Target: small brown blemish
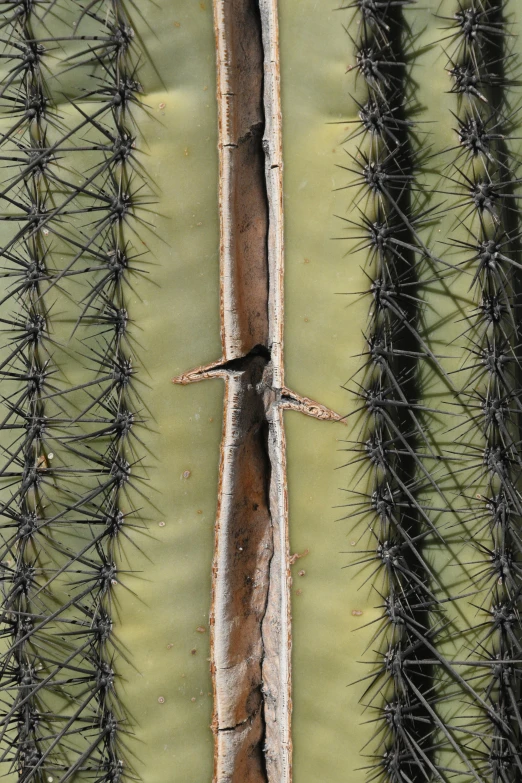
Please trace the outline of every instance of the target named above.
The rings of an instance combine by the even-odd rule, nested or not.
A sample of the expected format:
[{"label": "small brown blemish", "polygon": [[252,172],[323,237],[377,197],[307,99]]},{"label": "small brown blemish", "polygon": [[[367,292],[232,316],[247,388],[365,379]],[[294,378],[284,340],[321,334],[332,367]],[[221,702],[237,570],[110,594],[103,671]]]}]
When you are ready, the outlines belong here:
[{"label": "small brown blemish", "polygon": [[192,697],[191,699],[192,700],[190,701],[194,703],[196,701],[196,697]]},{"label": "small brown blemish", "polygon": [[200,633],[204,633],[206,632],[206,628],[202,626],[198,626],[196,629],[197,632]]},{"label": "small brown blemish", "polygon": [[166,103],[164,102],[160,102],[158,106],[159,109],[162,110],[166,108]]},{"label": "small brown blemish", "polygon": [[180,22],[174,22],[174,27],[176,28],[180,28],[181,24]]},{"label": "small brown blemish", "polygon": [[198,509],[197,512],[198,515],[201,515],[203,513],[201,509]]},{"label": "small brown blemish", "polygon": [[199,5],[201,10],[206,10],[206,4],[204,2],[200,2]]},{"label": "small brown blemish", "polygon": [[212,418],[214,417],[209,417],[208,421],[210,422],[208,423],[212,423],[214,419]]},{"label": "small brown blemish", "polygon": [[303,569],[302,569],[298,572],[298,576],[302,576],[301,577],[305,575],[306,573],[307,572]]},{"label": "small brown blemish", "polygon": [[355,609],[351,611],[352,616],[359,616],[363,615],[363,611],[361,610]]},{"label": "small brown blemish", "polygon": [[295,553],[289,557],[289,563],[290,565],[294,565],[297,560],[309,554],[309,549],[307,548],[301,553]]},{"label": "small brown blemish", "polygon": [[305,264],[309,264],[310,263],[310,259],[306,258],[304,258],[304,262]]},{"label": "small brown blemish", "polygon": [[297,589],[295,592],[295,594],[299,596],[303,594],[301,593],[304,592],[300,589]]},{"label": "small brown blemish", "polygon": [[187,157],[189,156],[189,149],[190,148],[186,147],[184,149],[184,156]]},{"label": "small brown blemish", "polygon": [[185,470],[182,475],[184,479],[188,479],[191,475],[191,471],[189,470]]},{"label": "small brown blemish", "polygon": [[191,649],[191,655],[193,655],[193,656],[197,654],[197,650],[198,649],[195,648]]},{"label": "small brown blemish", "polygon": [[309,322],[309,318],[307,317],[305,317],[303,318],[304,322]]},{"label": "small brown blemish", "polygon": [[165,703],[165,697],[161,696],[157,698],[157,700],[159,704],[161,704]]},{"label": "small brown blemish", "polygon": [[167,649],[169,650],[172,649],[173,645],[174,644],[170,643],[167,645]]}]

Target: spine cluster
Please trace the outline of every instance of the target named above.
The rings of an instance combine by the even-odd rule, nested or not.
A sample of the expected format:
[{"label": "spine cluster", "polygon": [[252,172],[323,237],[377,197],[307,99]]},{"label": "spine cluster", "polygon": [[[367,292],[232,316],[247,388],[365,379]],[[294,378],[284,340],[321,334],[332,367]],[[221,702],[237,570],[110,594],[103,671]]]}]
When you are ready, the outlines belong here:
[{"label": "spine cluster", "polygon": [[46,151],[52,114],[43,76],[44,48],[33,38],[31,5],[12,4],[2,29],[3,57],[8,64],[0,91],[0,103],[4,117],[0,139],[1,157],[5,175],[2,182],[2,247],[0,251],[1,276],[6,282],[0,301],[2,336],[0,375],[2,386],[0,422],[1,454],[0,480],[2,488],[0,502],[2,602],[0,617],[4,645],[1,657],[0,689],[3,708],[0,722],[1,760],[19,775],[19,780],[43,780],[53,767],[52,756],[53,734],[58,731],[57,718],[45,699],[52,687],[46,666],[57,657],[49,632],[52,621],[47,610],[50,593],[42,566],[49,528],[47,496],[56,478],[49,458],[52,416],[46,397],[53,386],[53,367],[47,303],[41,292],[53,275],[49,261],[49,245],[40,226],[51,209],[50,188],[52,162]]},{"label": "spine cluster", "polygon": [[[119,0],[97,0],[84,7],[75,3],[67,7],[73,25],[69,36],[47,38],[46,3],[11,2],[5,16],[3,58],[10,64],[1,89],[3,178],[0,193],[3,209],[0,255],[5,288],[0,299],[2,407],[0,434],[2,452],[0,516],[2,547],[2,629],[8,651],[1,654],[2,715],[0,734],[1,757],[23,782],[86,780],[109,783],[135,778],[125,751],[126,718],[116,693],[117,663],[123,654],[114,633],[117,591],[125,588],[122,545],[140,525],[135,520],[140,491],[141,442],[135,428],[142,422],[125,296],[131,273],[140,272],[132,242],[143,200],[143,173],[136,158],[133,110],[138,108],[140,90],[132,27]],[[61,76],[73,75],[76,93],[65,97],[50,93],[44,79],[46,62],[56,67],[56,51],[61,52]],[[67,315],[54,311],[58,294],[65,296]]]},{"label": "spine cluster", "polygon": [[368,647],[379,654],[370,674],[362,679],[367,683],[361,702],[375,713],[374,751],[369,765],[368,779],[394,782],[435,780],[441,777],[435,753],[439,728],[453,745],[457,744],[437,718],[433,685],[434,667],[449,665],[436,650],[435,642],[444,624],[440,601],[436,598],[437,582],[423,552],[428,537],[443,541],[432,520],[432,512],[445,506],[440,486],[426,460],[437,461],[424,431],[431,412],[422,404],[420,387],[421,365],[434,366],[450,382],[421,332],[420,281],[432,264],[439,263],[420,237],[431,213],[422,207],[423,200],[416,174],[418,162],[413,151],[414,123],[408,118],[407,73],[404,53],[407,31],[402,12],[405,2],[358,0],[347,7],[353,10],[347,31],[360,30],[354,43],[356,76],[358,119],[348,140],[357,140],[356,153],[351,155],[349,186],[355,193],[352,217],[346,222],[367,258],[365,273],[370,283],[366,292],[371,302],[365,336],[364,364],[352,379],[352,390],[361,401],[356,411],[362,418],[358,441],[350,443],[351,464],[359,464],[359,480],[348,516],[368,520],[369,548],[359,551],[356,563],[364,572],[376,598],[381,599],[382,613]]},{"label": "spine cluster", "polygon": [[465,229],[465,238],[450,240],[462,261],[460,265],[470,280],[469,293],[474,300],[463,330],[462,350],[465,358],[459,376],[465,378],[459,393],[465,413],[452,458],[460,454],[462,482],[471,507],[470,547],[476,552],[470,567],[477,594],[471,603],[476,624],[472,643],[468,636],[466,659],[467,682],[474,682],[477,719],[472,733],[468,724],[459,726],[480,779],[494,782],[517,780],[522,773],[520,691],[522,656],[520,601],[522,589],[521,546],[522,497],[520,493],[521,462],[520,449],[520,302],[520,234],[517,211],[520,182],[516,172],[516,160],[510,150],[509,130],[516,115],[507,100],[508,79],[504,70],[509,61],[505,47],[508,39],[503,0],[474,0],[459,6],[447,23],[446,39],[451,92],[457,95],[454,159],[447,189],[455,201],[456,227]]}]

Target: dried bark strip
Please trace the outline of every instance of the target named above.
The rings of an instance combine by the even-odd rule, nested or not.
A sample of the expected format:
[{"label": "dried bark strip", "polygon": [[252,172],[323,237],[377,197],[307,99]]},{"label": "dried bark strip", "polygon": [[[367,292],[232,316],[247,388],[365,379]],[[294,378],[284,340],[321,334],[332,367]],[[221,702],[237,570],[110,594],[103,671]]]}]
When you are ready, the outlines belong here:
[{"label": "dried bark strip", "polygon": [[217,97],[219,109],[221,322],[222,358],[215,363],[189,371],[173,381],[184,384],[220,376],[226,383],[212,586],[211,629],[211,663],[214,693],[215,783],[290,783],[292,778],[291,749],[291,631],[286,460],[283,409],[293,409],[324,420],[339,420],[338,415],[312,400],[295,395],[284,386],[283,345],[283,228],[282,155],[277,0],[215,0],[214,8],[217,56]]},{"label": "dried bark strip", "polygon": [[268,231],[268,214],[262,138],[265,124],[263,92],[263,48],[258,0],[215,0],[214,14],[217,55],[217,90],[219,133],[219,189],[220,211],[222,331],[223,356],[228,360],[246,355],[256,344],[268,346],[268,288],[266,251]]}]

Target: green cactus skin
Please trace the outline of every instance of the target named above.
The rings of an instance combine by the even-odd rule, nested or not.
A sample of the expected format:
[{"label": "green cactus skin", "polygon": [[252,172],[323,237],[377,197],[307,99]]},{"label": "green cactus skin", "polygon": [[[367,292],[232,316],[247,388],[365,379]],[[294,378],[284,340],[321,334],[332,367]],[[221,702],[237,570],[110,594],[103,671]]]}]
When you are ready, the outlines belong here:
[{"label": "green cactus skin", "polygon": [[[286,375],[289,384],[345,414],[349,410],[342,386],[355,369],[357,358],[350,357],[363,349],[361,327],[366,317],[366,302],[348,302],[338,293],[365,288],[362,253],[345,255],[346,243],[333,243],[332,238],[341,234],[336,216],[347,212],[346,192],[335,192],[347,179],[336,167],[342,155],[341,141],[347,136],[346,126],[330,124],[353,118],[345,73],[350,45],[336,12],[313,2],[282,3],[280,7],[285,223],[285,321]],[[365,590],[357,590],[355,575],[340,569],[349,562],[343,552],[358,535],[349,522],[338,522],[341,512],[331,507],[339,501],[338,487],[351,484],[345,470],[338,470],[343,439],[348,437],[346,425],[323,428],[321,424],[288,412],[285,416],[288,458],[290,553],[307,554],[292,564],[293,706],[294,779],[300,783],[322,779],[332,783],[365,780],[356,751],[366,742],[367,731],[357,689],[345,687],[359,676],[359,657],[370,636],[366,631],[353,632],[374,615],[373,602]]]},{"label": "green cactus skin", "polygon": [[143,510],[152,538],[141,544],[143,552],[130,552],[131,563],[137,574],[136,597],[127,592],[122,601],[121,627],[127,650],[134,651],[133,667],[122,662],[122,696],[138,722],[130,750],[140,762],[138,769],[142,781],[211,780],[213,762],[212,736],[209,727],[212,710],[212,687],[209,669],[209,637],[210,583],[221,430],[222,389],[216,384],[194,386],[190,397],[170,385],[171,376],[193,362],[208,362],[219,346],[217,177],[214,37],[211,3],[177,3],[148,6],[143,19],[135,18],[147,57],[140,77],[145,87],[144,108],[138,123],[144,142],[142,161],[156,190],[156,229],[143,238],[150,252],[150,272],[131,299],[132,316],[137,329],[150,409],[150,431],[143,438],[151,453],[147,490],[151,501]]},{"label": "green cactus skin", "polygon": [[[166,780],[174,764],[182,779],[209,779],[212,773],[211,712],[211,683],[208,670],[209,596],[222,399],[219,389],[197,389],[191,398],[178,399],[169,382],[176,362],[184,363],[187,355],[205,360],[217,344],[219,311],[214,293],[217,283],[217,175],[214,52],[211,8],[177,3],[175,8],[151,7],[146,15],[132,14],[135,50],[142,50],[139,78],[146,93],[135,112],[137,180],[154,185],[153,227],[136,221],[124,230],[143,257],[147,275],[134,275],[124,301],[130,317],[129,337],[142,381],[138,452],[144,461],[135,471],[147,480],[145,495],[134,492],[125,500],[129,508],[139,508],[139,518],[116,550],[122,585],[114,585],[113,626],[118,646],[111,659],[116,678],[114,700],[125,719],[120,734],[124,747],[123,779]],[[51,349],[60,395],[44,401],[47,414],[73,422],[86,404],[85,395],[69,390],[96,377],[86,355],[99,328],[87,319],[71,334],[97,276],[88,272],[76,277],[63,276],[59,286],[49,288],[41,298],[50,310]],[[100,35],[99,19],[83,19],[81,32],[72,29],[82,9],[74,3],[50,11],[44,23],[32,19],[34,37],[45,40],[51,66],[44,72],[51,101],[49,138],[58,139],[81,122],[81,111],[92,113],[94,106],[84,99],[84,90],[93,88],[95,66],[79,65],[70,71],[68,57],[92,45],[91,36]],[[49,540],[42,539],[37,563],[46,569],[38,578],[52,580],[38,611],[49,614],[71,599],[71,582],[79,578],[77,556],[90,537],[71,521],[68,526],[56,523]],[[27,780],[92,780],[101,757],[92,747],[95,727],[67,737],[65,746],[51,737],[58,729],[43,729],[45,763],[25,773]],[[61,715],[60,729],[75,711],[85,690],[64,666],[71,646],[64,622],[46,623],[57,640],[53,649],[44,630],[34,636],[38,672],[54,668],[66,681],[62,696],[54,687],[40,688],[44,705]],[[90,465],[81,454],[70,451],[63,436],[94,429],[84,421],[68,430],[67,422],[55,428],[44,445],[58,484],[47,489],[46,518],[60,512],[64,489],[77,493],[79,480],[64,473],[66,467],[78,472]],[[73,134],[55,169],[65,181],[79,182],[104,160],[103,152],[90,149],[79,153],[80,134]],[[89,221],[81,213],[71,217],[64,241],[53,233],[61,218],[49,222],[47,263],[57,277],[76,253],[69,243]],[[13,751],[5,750],[14,737],[11,728],[3,740],[2,772],[11,780],[20,780],[20,770],[31,765],[15,742]],[[194,298],[205,309],[205,320],[192,321]],[[4,218],[1,235],[4,248],[14,233]],[[51,192],[59,204],[68,198],[65,184]],[[84,474],[82,493],[96,488],[97,480]],[[2,446],[12,451],[13,435],[3,430]],[[77,193],[72,203],[79,210],[89,198]],[[108,442],[101,436],[89,446],[103,450]],[[76,261],[81,269],[93,264],[91,255]],[[103,770],[98,775],[121,775],[121,769]],[[3,480],[2,503],[12,492]],[[96,133],[91,127],[84,145],[88,147]],[[3,292],[12,290],[11,280],[3,279]],[[208,55],[195,54],[194,39]],[[12,122],[3,110],[2,128]],[[51,124],[56,112],[61,120],[57,128]],[[5,541],[11,534],[7,525],[2,532]],[[38,654],[47,659],[40,670]],[[12,64],[3,59],[4,72]]]}]

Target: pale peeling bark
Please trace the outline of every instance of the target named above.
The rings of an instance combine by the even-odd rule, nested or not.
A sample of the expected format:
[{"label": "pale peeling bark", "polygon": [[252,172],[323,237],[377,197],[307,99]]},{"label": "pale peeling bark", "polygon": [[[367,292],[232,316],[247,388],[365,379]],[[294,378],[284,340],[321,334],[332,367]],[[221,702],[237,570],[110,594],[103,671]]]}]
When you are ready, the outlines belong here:
[{"label": "pale peeling bark", "polygon": [[290,408],[324,420],[340,420],[337,414],[312,400],[298,396],[284,386],[283,344],[284,262],[281,117],[277,7],[276,0],[214,0],[217,55],[217,96],[219,111],[222,359],[192,370],[173,380],[185,384],[215,377],[225,378],[225,399],[212,586],[211,629],[211,665],[214,691],[215,783],[291,783],[292,776],[291,709],[291,625],[286,458],[283,411]]}]

